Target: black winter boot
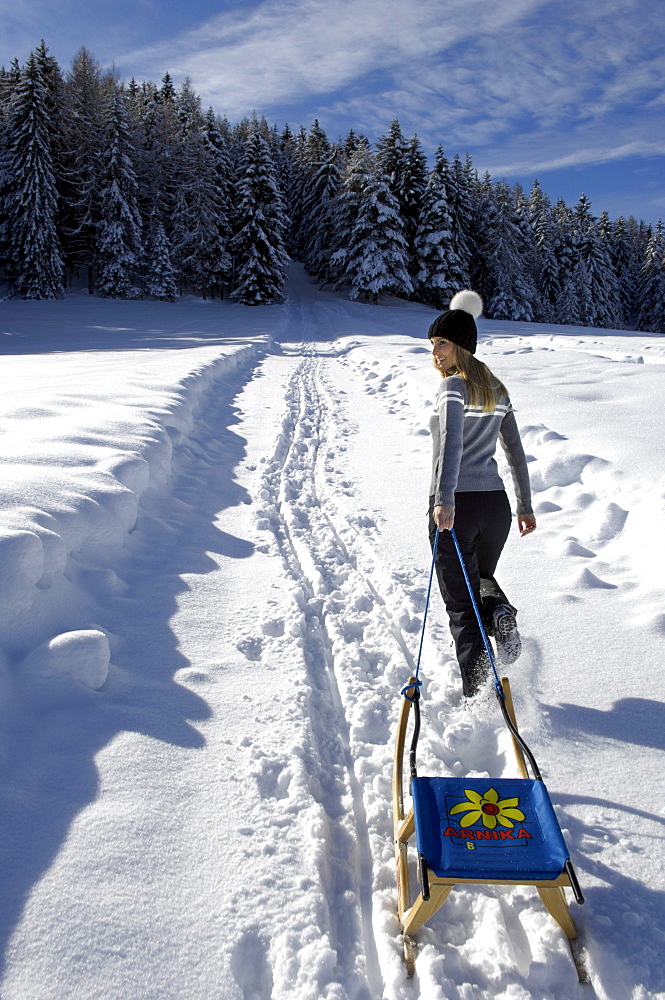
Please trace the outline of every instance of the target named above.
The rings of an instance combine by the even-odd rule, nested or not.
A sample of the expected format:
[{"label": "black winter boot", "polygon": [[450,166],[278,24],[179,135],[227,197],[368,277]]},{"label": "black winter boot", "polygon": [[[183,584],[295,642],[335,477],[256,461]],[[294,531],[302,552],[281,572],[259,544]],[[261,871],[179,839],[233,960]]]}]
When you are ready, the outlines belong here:
[{"label": "black winter boot", "polygon": [[492,620],[493,634],[496,642],[498,658],[502,664],[507,665],[514,663],[521,654],[521,640],[517,626],[515,609],[508,605],[500,605],[494,609]]}]

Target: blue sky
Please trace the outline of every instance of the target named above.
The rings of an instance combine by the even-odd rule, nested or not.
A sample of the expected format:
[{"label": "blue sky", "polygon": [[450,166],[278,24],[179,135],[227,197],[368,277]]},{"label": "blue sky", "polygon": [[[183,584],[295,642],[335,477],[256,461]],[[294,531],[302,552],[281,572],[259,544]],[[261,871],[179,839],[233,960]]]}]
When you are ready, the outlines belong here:
[{"label": "blue sky", "polygon": [[188,75],[204,101],[234,121],[255,109],[272,123],[308,126],[316,116],[333,139],[353,128],[375,140],[397,116],[407,137],[417,132],[428,154],[441,142],[449,155],[469,151],[478,170],[529,186],[535,176],[550,196],[574,203],[584,190],[598,215],[604,208],[613,216],[633,214],[653,223],[665,213],[665,0],[236,0],[232,2],[149,0],[0,0],[0,63],[24,59],[42,36],[64,69],[79,46],[86,45],[103,65],[115,64],[122,77],[159,80],[168,69],[176,83]]}]

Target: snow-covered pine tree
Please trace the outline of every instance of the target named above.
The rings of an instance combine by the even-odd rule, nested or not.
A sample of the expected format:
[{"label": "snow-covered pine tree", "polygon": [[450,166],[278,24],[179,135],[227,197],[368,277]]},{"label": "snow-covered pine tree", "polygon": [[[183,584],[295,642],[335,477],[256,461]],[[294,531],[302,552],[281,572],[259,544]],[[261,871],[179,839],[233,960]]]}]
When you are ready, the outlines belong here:
[{"label": "snow-covered pine tree", "polygon": [[[470,279],[467,285],[477,291],[486,303],[491,291],[488,260],[490,251],[490,225],[495,213],[493,183],[489,172],[485,171],[483,178],[479,185],[474,207],[473,230],[474,252],[471,261]],[[451,189],[457,199],[456,183],[453,177]],[[456,233],[460,234],[460,229],[458,224]]]},{"label": "snow-covered pine tree", "polygon": [[330,260],[335,248],[337,196],[341,186],[341,173],[339,163],[338,148],[332,147],[328,155],[328,159],[320,164],[312,175],[309,187],[309,196],[305,201],[303,221],[303,234],[306,244],[306,254],[305,263],[308,271],[324,284],[330,280],[331,272]]},{"label": "snow-covered pine tree", "polygon": [[620,282],[617,271],[617,260],[615,256],[615,248],[613,240],[613,227],[606,210],[601,215],[595,228],[598,245],[598,268],[604,291],[602,311],[599,316],[603,321],[602,325],[609,328],[621,328],[625,326],[620,289]]},{"label": "snow-covered pine tree", "polygon": [[166,72],[162,80],[162,86],[159,91],[159,101],[164,105],[176,105],[176,92],[169,72]]},{"label": "snow-covered pine tree", "polygon": [[562,273],[562,286],[555,307],[556,322],[562,325],[569,325],[578,326],[583,325],[583,312],[588,306],[587,302],[588,292],[584,270],[585,266],[583,261],[578,261],[572,271]]},{"label": "snow-covered pine tree", "polygon": [[346,164],[355,151],[358,145],[356,131],[350,128],[342,144],[342,152],[345,159],[345,164]]},{"label": "snow-covered pine tree", "polygon": [[345,161],[340,187],[332,205],[332,216],[334,224],[331,245],[331,252],[325,277],[328,282],[335,284],[340,281],[345,267],[346,249],[350,242],[353,228],[361,206],[366,175],[375,169],[375,161],[368,142],[359,142],[351,153],[347,156],[345,143],[343,154]]},{"label": "snow-covered pine tree", "polygon": [[146,83],[138,84],[133,76],[125,89],[125,99],[128,123],[130,135],[134,149],[134,160],[139,188],[138,200],[142,218],[148,217],[144,212],[145,207],[144,192],[147,185],[145,175],[150,159],[150,152],[148,144],[147,122],[150,108],[156,100],[157,89],[154,83]]},{"label": "snow-covered pine tree", "polygon": [[561,291],[562,281],[562,275],[561,268],[554,249],[553,222],[551,212],[541,212],[536,223],[535,240],[537,257],[536,262],[536,286],[538,290],[538,306],[537,319],[542,322],[553,323],[557,322],[557,302]]},{"label": "snow-covered pine tree", "polygon": [[377,164],[380,170],[386,175],[391,192],[398,198],[402,189],[402,176],[405,166],[407,149],[399,121],[394,118],[389,129],[377,142]]},{"label": "snow-covered pine tree", "polygon": [[621,315],[625,324],[630,325],[632,321],[633,307],[633,300],[636,282],[627,281],[632,258],[627,229],[624,217],[620,216],[611,226],[610,236],[613,264],[618,283],[618,292]]},{"label": "snow-covered pine tree", "polygon": [[23,69],[11,103],[5,131],[7,142],[5,160],[9,177],[4,202],[4,236],[0,242],[5,247],[7,271],[12,294],[29,299],[52,299],[63,295],[63,261],[56,227],[58,201],[51,146],[51,129],[49,121],[49,93],[43,77],[43,68],[35,53],[31,53]]},{"label": "snow-covered pine tree", "polygon": [[[135,160],[138,185],[138,203],[142,217],[151,228],[161,220],[167,234],[171,238],[175,196],[177,185],[175,175],[178,159],[178,117],[174,89],[167,73],[159,90],[153,84],[143,88],[142,100],[138,103],[136,95],[131,98],[129,106],[132,112],[132,134],[135,151]],[[137,110],[141,120],[136,121]]]},{"label": "snow-covered pine tree", "polygon": [[144,290],[147,295],[156,297],[169,302],[174,302],[177,294],[177,270],[173,264],[170,244],[162,222],[158,220],[153,232],[149,234],[145,250]]},{"label": "snow-covered pine tree", "polygon": [[283,197],[288,222],[284,238],[286,250],[292,258],[298,259],[302,252],[299,243],[301,228],[303,199],[305,187],[305,169],[301,161],[304,139],[300,145],[287,123],[280,135],[278,150],[273,157],[278,185]]},{"label": "snow-covered pine tree", "polygon": [[422,204],[422,199],[427,180],[426,158],[417,135],[413,136],[409,143],[405,141],[399,121],[394,118],[388,131],[378,141],[377,165],[387,177],[390,190],[397,200],[399,214],[402,219],[407,247],[409,273],[414,276],[417,267],[415,259],[414,241]]},{"label": "snow-covered pine tree", "polygon": [[232,170],[229,152],[227,135],[222,123],[215,115],[213,109],[209,108],[205,116],[204,135],[210,154],[214,173],[216,212],[215,224],[217,229],[219,245],[223,248],[226,256],[226,270],[220,273],[220,284],[223,295],[223,287],[231,281],[232,260],[228,250],[232,235],[231,221],[232,181]]},{"label": "snow-covered pine tree", "polygon": [[576,302],[572,314],[574,318],[567,322],[573,322],[577,325],[592,326],[595,318],[595,307],[591,291],[591,277],[587,265],[587,252],[586,239],[587,233],[595,223],[595,219],[591,213],[591,203],[583,192],[571,215],[572,219],[572,266],[571,279],[576,298]]},{"label": "snow-covered pine tree", "polygon": [[[585,326],[614,327],[618,325],[618,287],[612,271],[607,249],[600,241],[595,218],[591,213],[591,203],[583,193],[574,210],[573,232],[575,253],[577,260],[573,270],[578,284],[579,309],[580,323]],[[583,261],[584,267],[578,265]]]},{"label": "snow-covered pine tree", "polygon": [[19,62],[14,58],[9,70],[5,70],[4,65],[0,71],[0,273],[4,272],[10,256],[10,237],[6,227],[6,203],[10,187],[8,119],[13,98],[20,82],[21,72]]},{"label": "snow-covered pine tree", "polygon": [[371,144],[366,136],[362,133],[357,133],[351,128],[345,138],[342,147],[342,152],[345,159],[345,166],[358,148],[363,147],[369,151],[371,148]]},{"label": "snow-covered pine tree", "polygon": [[397,195],[400,211],[404,224],[404,233],[407,244],[409,272],[413,279],[418,269],[415,248],[415,239],[423,204],[424,191],[427,184],[427,161],[418,136],[414,135],[407,146],[403,169],[400,180],[400,189]]},{"label": "snow-covered pine tree", "polygon": [[254,305],[281,301],[288,257],[284,245],[286,222],[283,200],[277,182],[274,167],[267,142],[257,129],[246,140],[242,173],[238,188],[240,228],[232,240],[231,248],[235,258],[235,286],[231,296],[243,304]]},{"label": "snow-covered pine tree", "polygon": [[535,237],[544,215],[549,217],[551,214],[551,203],[548,195],[544,193],[537,177],[533,182],[528,202],[528,219]]},{"label": "snow-covered pine tree", "polygon": [[219,190],[227,211],[231,195],[232,184],[231,177],[231,165],[226,134],[221,120],[210,105],[204,116],[203,129],[206,140],[214,157]]},{"label": "snow-covered pine tree", "polygon": [[147,102],[146,96],[146,85],[139,86],[134,77],[132,76],[125,89],[127,114],[130,133],[134,134],[134,131],[139,129],[145,110]]},{"label": "snow-covered pine tree", "polygon": [[[308,131],[303,126],[292,146],[292,156],[288,165],[289,173],[285,175],[281,186],[286,202],[290,223],[287,242],[289,251],[292,257],[307,263],[312,253],[312,241],[316,232],[319,207],[316,200],[321,193],[319,169],[327,164],[333,153],[332,146],[324,130],[316,118]],[[280,141],[280,157],[283,148]]]},{"label": "snow-covered pine tree", "polygon": [[556,322],[556,302],[561,289],[561,276],[560,267],[553,246],[553,227],[552,209],[549,197],[544,193],[537,179],[533,183],[528,203],[527,213],[535,248],[535,276],[538,298],[536,318],[543,322]]},{"label": "snow-covered pine tree", "polygon": [[21,75],[20,65],[17,59],[13,59],[8,70],[3,65],[0,69],[0,121],[6,118],[9,112],[9,108],[11,101],[20,81]]},{"label": "snow-covered pine tree", "polygon": [[533,321],[537,294],[531,271],[530,247],[525,245],[524,234],[514,204],[512,192],[506,182],[500,181],[494,184],[487,225],[485,253],[486,259],[488,294],[485,304],[486,315],[494,319]]},{"label": "snow-covered pine tree", "polygon": [[219,221],[223,217],[224,207],[218,181],[217,164],[207,138],[198,100],[186,80],[178,93],[179,142],[174,176],[176,185],[171,231],[171,241],[174,260],[178,269],[181,284],[203,294],[204,299],[209,289],[225,284],[231,276],[231,258],[227,249],[228,232],[225,239],[220,230]]},{"label": "snow-covered pine tree", "polygon": [[591,293],[591,278],[585,257],[579,256],[573,269],[572,278],[572,285],[576,299],[576,303],[571,314],[578,317],[575,321],[578,326],[592,326],[591,319],[595,314],[595,305]]},{"label": "snow-covered pine tree", "polygon": [[297,209],[299,225],[296,242],[298,253],[298,259],[303,260],[310,273],[314,273],[316,267],[315,260],[318,256],[317,238],[320,216],[323,207],[336,193],[339,186],[339,170],[336,162],[337,154],[316,118],[300,149],[298,158],[301,178],[299,205]]},{"label": "snow-covered pine tree", "polygon": [[404,234],[404,227],[396,197],[392,193],[387,176],[375,162],[370,152],[360,147],[350,160],[342,199],[346,208],[347,231],[345,247],[337,254],[343,269],[335,287],[348,286],[351,300],[361,296],[376,304],[382,292],[409,297],[414,289],[408,271],[408,251]]},{"label": "snow-covered pine tree", "polygon": [[477,232],[481,210],[479,206],[480,186],[468,152],[463,163],[457,153],[447,173],[448,200],[452,221],[453,247],[465,273],[470,278],[465,284],[469,287],[477,287],[473,283],[472,264],[477,256]]},{"label": "snow-covered pine tree", "polygon": [[559,290],[554,303],[554,322],[563,325],[567,324],[580,325],[580,316],[573,281],[573,271],[576,259],[573,230],[573,212],[560,197],[552,208],[552,225],[551,242],[553,254],[559,266]]},{"label": "snow-covered pine tree", "polygon": [[456,254],[452,237],[452,222],[447,199],[447,177],[448,165],[441,146],[436,151],[435,165],[429,176],[423,197],[422,210],[414,242],[414,246],[418,267],[415,278],[417,299],[428,303],[441,310],[445,309],[456,292],[463,288],[467,277]]},{"label": "snow-covered pine tree", "polygon": [[[240,152],[240,160],[244,159],[244,153],[247,144],[254,133],[259,133],[263,138],[272,157],[272,149],[275,138],[274,130],[270,127],[264,115],[258,115],[255,110],[251,116],[247,116],[234,126],[232,132],[239,145]],[[300,147],[306,140],[306,131],[303,126],[300,131],[297,143],[300,155]]]},{"label": "snow-covered pine tree", "polygon": [[104,297],[135,297],[138,293],[134,280],[142,256],[141,223],[137,202],[137,184],[123,92],[116,86],[107,102],[104,117],[103,147],[100,159],[99,184],[99,200],[96,249],[97,291]]},{"label": "snow-covered pine tree", "polygon": [[530,209],[529,202],[520,183],[514,183],[512,190],[512,197],[517,223],[521,236],[521,256],[524,270],[528,273],[534,288],[533,308],[534,318],[538,317],[542,311],[538,281],[539,265],[535,234],[530,223]]},{"label": "snow-covered pine tree", "polygon": [[98,218],[97,177],[102,140],[100,124],[103,116],[104,92],[101,69],[87,49],[81,48],[75,55],[65,83],[65,113],[63,117],[62,143],[65,168],[63,178],[63,247],[66,264],[76,274],[82,267],[87,269],[88,289],[91,295],[94,291],[94,271]]},{"label": "snow-covered pine tree", "polygon": [[316,118],[307,133],[302,151],[302,159],[305,164],[309,166],[316,166],[324,162],[330,154],[331,150],[331,144],[325,131]]},{"label": "snow-covered pine tree", "polygon": [[638,309],[637,322],[638,330],[665,333],[665,237],[662,220],[659,220],[647,244],[643,267]]},{"label": "snow-covered pine tree", "polygon": [[619,299],[624,322],[629,328],[634,326],[637,310],[645,248],[639,234],[635,220],[631,218],[628,223],[622,216],[617,219],[612,228],[613,257],[616,276],[619,283]]},{"label": "snow-covered pine tree", "polygon": [[48,120],[51,136],[51,147],[56,183],[59,183],[61,172],[61,155],[63,151],[63,142],[62,121],[64,113],[65,91],[65,84],[57,60],[49,54],[48,48],[43,39],[35,51],[35,55],[46,89],[46,104]]}]

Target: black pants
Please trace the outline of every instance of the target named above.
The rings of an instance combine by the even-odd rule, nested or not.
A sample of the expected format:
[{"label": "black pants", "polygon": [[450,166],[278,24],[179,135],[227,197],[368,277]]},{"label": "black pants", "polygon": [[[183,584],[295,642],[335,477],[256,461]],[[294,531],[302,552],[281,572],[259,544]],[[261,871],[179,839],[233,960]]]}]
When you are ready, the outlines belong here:
[{"label": "black pants", "polygon": [[[511,527],[511,509],[506,493],[501,491],[461,492],[455,493],[455,515],[454,528],[483,623],[490,632],[493,612],[497,605],[506,604],[514,610],[493,575]],[[435,563],[438,581],[449,619],[450,627],[462,676],[464,695],[474,694],[477,683],[477,666],[484,654],[484,645],[457,553],[450,531],[440,531]],[[436,527],[432,514],[434,498],[430,498],[429,517],[429,531],[430,543],[433,548]]]}]

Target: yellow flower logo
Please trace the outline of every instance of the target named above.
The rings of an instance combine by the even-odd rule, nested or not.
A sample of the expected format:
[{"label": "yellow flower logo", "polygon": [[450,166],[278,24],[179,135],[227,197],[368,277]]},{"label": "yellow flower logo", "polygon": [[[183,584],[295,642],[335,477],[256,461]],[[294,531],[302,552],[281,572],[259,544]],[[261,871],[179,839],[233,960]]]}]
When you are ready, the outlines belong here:
[{"label": "yellow flower logo", "polygon": [[513,820],[522,821],[526,818],[524,814],[517,806],[519,801],[518,797],[500,800],[497,791],[491,787],[483,796],[470,788],[464,791],[469,802],[462,802],[454,806],[450,811],[450,815],[465,812],[467,814],[460,819],[460,826],[464,828],[471,826],[481,819],[486,828],[494,829],[498,821],[502,826],[513,829],[514,825]]}]

